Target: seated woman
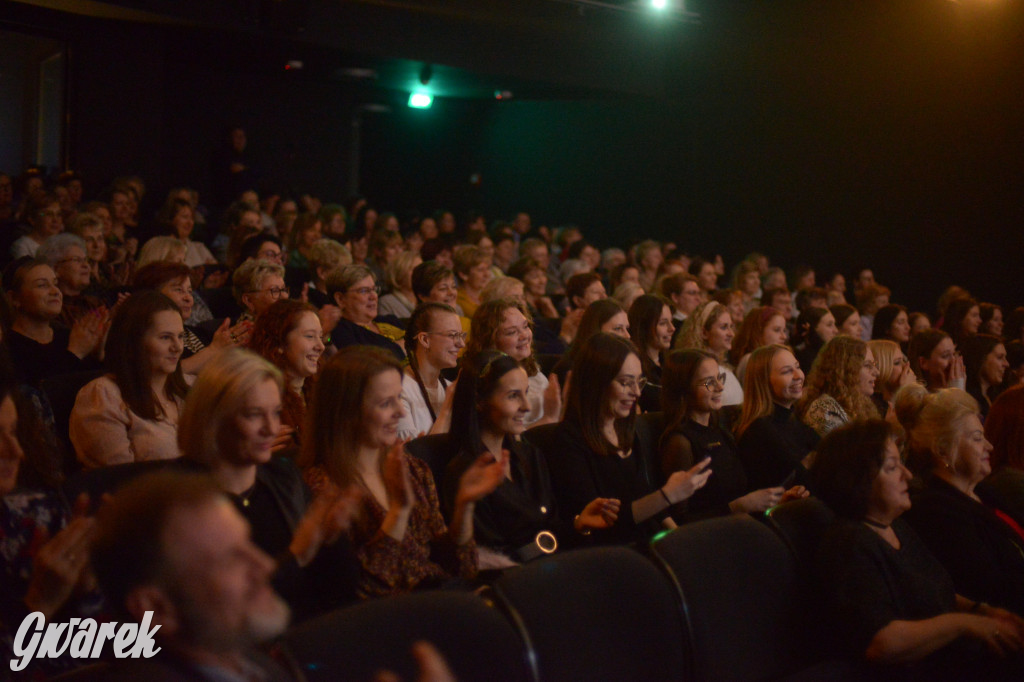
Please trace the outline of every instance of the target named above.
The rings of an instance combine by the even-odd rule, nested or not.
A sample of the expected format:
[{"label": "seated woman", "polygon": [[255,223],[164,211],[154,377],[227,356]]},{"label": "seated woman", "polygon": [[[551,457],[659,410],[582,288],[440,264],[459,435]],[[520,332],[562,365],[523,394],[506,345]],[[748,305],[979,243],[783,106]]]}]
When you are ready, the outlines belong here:
[{"label": "seated woman", "polygon": [[268,362],[250,351],[231,349],[221,353],[199,374],[182,410],[177,440],[186,461],[208,471],[251,525],[253,543],[278,561],[273,584],[301,619],[355,601],[358,565],[345,536],[360,493],[354,488],[315,501],[292,460],[272,454],[287,436],[281,432],[283,374]]},{"label": "seated woman", "polygon": [[1000,337],[984,334],[977,334],[964,339],[962,350],[966,375],[966,390],[978,403],[982,419],[986,418],[992,402],[1004,388],[1004,379],[1009,365],[1006,348]]},{"label": "seated woman", "polygon": [[554,549],[537,535],[542,532],[554,535],[556,546],[564,548],[579,544],[590,531],[604,529],[615,523],[619,508],[619,500],[596,498],[578,512],[571,527],[559,515],[546,460],[534,445],[520,437],[526,427],[528,378],[518,360],[498,351],[484,351],[468,362],[456,388],[453,418],[461,427],[449,436],[453,451],[458,453],[449,464],[444,483],[444,499],[450,508],[460,477],[484,453],[502,463],[504,475],[500,484],[494,491],[476,503],[473,521],[482,566],[505,567],[550,553]]},{"label": "seated woman", "polygon": [[986,437],[994,446],[989,457],[993,473],[976,486],[976,492],[987,505],[1004,511],[1019,525],[1024,527],[1024,386],[1018,385],[1004,391],[993,403],[984,424]]},{"label": "seated woman", "polygon": [[410,318],[406,329],[405,344],[409,354],[409,363],[403,371],[402,401],[405,413],[399,423],[399,439],[417,438],[420,434],[448,433],[451,423],[451,402],[454,388],[441,375],[442,370],[456,368],[460,354],[465,347],[466,335],[462,330],[459,317],[450,306],[439,303],[423,303],[417,307]]},{"label": "seated woman", "polygon": [[322,329],[316,310],[312,305],[296,300],[280,300],[271,305],[256,321],[248,347],[270,362],[281,371],[284,377],[281,418],[282,428],[280,446],[296,445],[300,444],[300,430],[304,425],[307,406],[312,397],[312,388],[325,347],[322,337]]},{"label": "seated woman", "polygon": [[1004,322],[1003,310],[998,304],[984,302],[979,304],[979,311],[981,322],[979,329],[979,333],[989,334],[1000,338],[1003,336]]},{"label": "seated woman", "polygon": [[640,409],[644,412],[658,411],[661,407],[661,392],[662,356],[671,349],[671,342],[675,329],[673,324],[671,307],[659,297],[651,295],[642,295],[634,301],[628,312],[630,334],[632,341],[639,351],[643,374],[647,380],[639,401]]},{"label": "seated woman", "polygon": [[1024,621],[1007,611],[959,596],[949,575],[910,526],[900,516],[912,507],[907,485],[912,476],[901,461],[895,427],[881,420],[871,419],[840,427],[821,440],[812,472],[814,491],[840,518],[824,533],[817,553],[816,570],[822,602],[819,611],[838,648],[852,659],[873,664],[866,673],[873,679],[908,673],[911,679],[1010,679],[1015,666],[1019,673],[1020,657],[1002,662],[991,653],[1019,652],[1024,631]]},{"label": "seated woman", "polygon": [[467,356],[472,357],[486,350],[496,350],[506,353],[521,363],[529,378],[529,389],[527,397],[531,409],[525,420],[528,426],[553,423],[560,419],[562,407],[561,387],[556,376],[552,382],[539,370],[533,348],[533,321],[522,301],[510,298],[502,298],[483,303],[477,310],[472,321],[472,328],[466,352]]},{"label": "seated woman", "polygon": [[872,327],[872,340],[889,340],[898,343],[903,351],[907,349],[911,335],[911,329],[907,310],[904,306],[897,304],[890,304],[882,307],[876,312]]},{"label": "seated woman", "polygon": [[789,499],[805,495],[805,491],[797,486],[788,491],[780,485],[751,491],[732,436],[718,425],[717,414],[721,407],[724,379],[717,357],[709,351],[675,350],[666,358],[662,399],[666,425],[659,442],[659,456],[663,475],[667,477],[694,467],[712,475],[706,484],[687,501],[685,510],[675,516],[689,521],[733,513],[758,513]]},{"label": "seated woman", "polygon": [[740,406],[743,401],[742,387],[731,368],[725,363],[729,351],[732,347],[735,334],[732,318],[726,307],[714,300],[701,305],[686,319],[673,347],[678,350],[691,349],[710,351],[719,361],[726,381],[722,395],[722,407]]},{"label": "seated woman", "polygon": [[181,407],[188,388],[180,366],[184,332],[181,314],[176,304],[164,295],[151,291],[135,294],[121,304],[111,324],[106,346],[106,363],[109,373],[94,380],[80,390],[70,417],[69,434],[80,462],[87,468],[132,462],[176,458],[180,455],[176,443],[177,426]]},{"label": "seated woman", "polygon": [[[386,229],[382,230],[374,230],[370,238],[370,256],[366,263],[373,273],[376,280],[386,284],[386,291],[391,291],[387,273],[388,269],[402,251],[403,243],[402,237],[397,231]],[[393,314],[397,317],[408,317],[408,315],[402,316],[389,311],[388,314]]]},{"label": "seated woman", "polygon": [[887,418],[892,408],[892,404],[895,394],[902,386],[916,382],[916,378],[910,367],[910,363],[897,342],[883,339],[877,339],[868,342],[868,346],[875,360],[878,370],[878,377],[872,398],[879,416]]},{"label": "seated woman", "polygon": [[445,525],[431,472],[425,463],[408,455],[397,435],[398,424],[404,412],[401,403],[402,379],[400,362],[381,348],[349,347],[341,350],[326,363],[315,388],[307,432],[303,438],[303,462],[307,466],[306,479],[315,492],[358,485],[363,492],[359,513],[348,532],[361,567],[359,590],[363,597],[384,596],[473,577],[478,573],[472,521],[475,503],[493,491],[503,479],[503,463],[481,456],[464,473],[457,488],[450,527]]},{"label": "seated woman", "polygon": [[561,383],[565,385],[568,374],[576,357],[585,343],[593,336],[601,332],[609,333],[630,340],[630,325],[627,312],[615,299],[600,299],[590,304],[583,312],[574,336],[568,349],[554,366],[552,374],[558,377]]},{"label": "seated woman", "polygon": [[[132,281],[135,291],[156,291],[171,299],[177,306],[185,322],[191,317],[194,300],[189,268],[184,264],[167,261],[156,261],[137,270]],[[186,374],[198,374],[204,365],[220,350],[233,345],[243,345],[248,342],[252,325],[248,322],[242,322],[230,327],[230,319],[225,319],[207,344],[199,334],[206,335],[205,331],[185,324],[183,342],[184,348],[181,361],[182,371]]]},{"label": "seated woman", "polygon": [[523,282],[524,286],[524,294],[528,308],[534,319],[541,318],[560,318],[559,313],[551,299],[547,294],[547,285],[548,279],[545,268],[536,260],[529,256],[523,256],[513,263],[509,269],[508,275]]},{"label": "seated woman", "polygon": [[975,400],[960,389],[946,389],[931,395],[922,387],[914,385],[899,391],[896,400],[897,417],[907,433],[908,464],[924,478],[925,487],[913,496],[913,505],[906,518],[951,575],[958,592],[976,601],[984,601],[1024,614],[1024,529],[1007,522],[1008,516],[983,504],[974,489],[991,471],[989,457],[992,447],[985,437]]},{"label": "seated woman", "polygon": [[834,304],[828,308],[833,315],[835,323],[840,334],[848,335],[854,338],[861,338],[862,330],[860,315],[855,306],[845,304]]},{"label": "seated woman", "polygon": [[333,306],[333,301],[327,293],[326,280],[330,274],[341,267],[352,263],[352,258],[347,248],[333,239],[325,238],[313,244],[309,251],[308,258],[311,276],[307,290],[307,300],[319,310],[329,305]]},{"label": "seated woman", "polygon": [[315,214],[303,213],[297,218],[293,228],[288,237],[287,245],[288,259],[286,264],[288,267],[309,272],[310,266],[308,258],[310,249],[322,236],[322,224]]},{"label": "seated woman", "polygon": [[878,375],[878,369],[870,350],[864,340],[843,334],[834,338],[823,347],[809,374],[803,398],[797,404],[796,412],[800,419],[822,436],[837,427],[850,421],[879,416],[871,400]]},{"label": "seated woman", "polygon": [[644,383],[639,355],[631,341],[603,332],[593,336],[583,345],[573,365],[565,416],[544,451],[551,474],[553,490],[563,521],[568,522],[596,498],[612,499],[620,501],[618,515],[610,527],[592,532],[592,542],[600,544],[626,544],[636,541],[645,542],[662,529],[676,527],[668,515],[672,507],[687,499],[706,482],[710,473],[703,464],[663,477],[655,461],[655,444],[647,441],[635,427],[637,403]]},{"label": "seated woman", "polygon": [[491,264],[491,258],[478,246],[465,245],[457,248],[454,254],[454,271],[461,283],[458,289],[457,302],[464,315],[471,318],[480,304],[480,293],[492,277]]},{"label": "seated woman", "polygon": [[941,329],[949,334],[954,343],[958,348],[962,345],[964,340],[978,333],[981,323],[980,306],[974,298],[957,298],[949,303],[942,320]]},{"label": "seated woman", "polygon": [[54,194],[47,192],[40,192],[26,198],[26,205],[23,216],[29,227],[30,231],[13,242],[10,249],[10,257],[14,260],[25,257],[35,257],[39,248],[46,239],[63,231],[64,227],[59,199]]},{"label": "seated woman", "polygon": [[410,318],[416,306],[416,297],[412,287],[412,271],[423,261],[418,253],[402,252],[393,257],[385,268],[386,279],[390,292],[380,298],[379,307],[381,314],[390,315],[403,320]]},{"label": "seated woman", "polygon": [[172,236],[156,236],[147,240],[140,249],[136,261],[136,266],[141,267],[153,262],[162,261],[168,261],[184,263],[187,247],[185,243]]},{"label": "seated woman", "polygon": [[908,348],[908,355],[912,370],[930,391],[936,391],[948,387],[966,389],[966,372],[962,355],[958,351],[952,339],[946,332],[936,329],[927,329],[913,335]]},{"label": "seated woman", "polygon": [[809,307],[800,313],[796,321],[793,334],[794,355],[802,367],[809,371],[823,346],[833,338],[839,334],[834,315],[828,308],[816,307]]},{"label": "seated woman", "polygon": [[398,360],[405,360],[403,340],[404,333],[397,318],[379,314],[377,284],[370,269],[366,265],[352,264],[343,267],[329,275],[327,282],[328,293],[341,311],[341,317],[331,336],[333,345],[339,349],[355,345],[369,345],[382,348],[393,354]]},{"label": "seated woman", "polygon": [[251,259],[243,262],[235,271],[232,276],[233,294],[243,311],[237,322],[252,322],[277,300],[290,298],[290,294],[284,279],[285,270],[282,265],[259,259]]},{"label": "seated woman", "polygon": [[758,348],[768,345],[786,345],[788,338],[786,320],[782,313],[773,308],[766,306],[759,306],[754,308],[744,317],[728,355],[730,362],[737,368],[736,375],[740,382],[744,383],[746,366],[752,352]]},{"label": "seated woman", "polygon": [[13,311],[13,320],[5,339],[16,375],[20,381],[37,388],[44,378],[96,368],[99,364],[92,356],[100,352],[108,318],[107,312],[82,317],[70,330],[54,323],[61,315],[63,298],[54,271],[44,262],[27,257],[10,264],[4,272],[3,284]]},{"label": "seated woman", "polygon": [[747,475],[749,487],[754,489],[795,484],[806,486],[810,483],[807,473],[813,451],[819,440],[817,433],[794,416],[793,408],[803,395],[805,374],[789,347],[775,344],[761,347],[752,353],[744,383],[744,405],[736,430],[738,454]]},{"label": "seated woman", "polygon": [[216,260],[204,243],[190,240],[195,226],[195,210],[190,202],[179,198],[170,198],[160,210],[157,215],[157,223],[162,232],[176,238],[186,245],[186,250],[184,264],[191,268],[207,265],[217,264]]}]

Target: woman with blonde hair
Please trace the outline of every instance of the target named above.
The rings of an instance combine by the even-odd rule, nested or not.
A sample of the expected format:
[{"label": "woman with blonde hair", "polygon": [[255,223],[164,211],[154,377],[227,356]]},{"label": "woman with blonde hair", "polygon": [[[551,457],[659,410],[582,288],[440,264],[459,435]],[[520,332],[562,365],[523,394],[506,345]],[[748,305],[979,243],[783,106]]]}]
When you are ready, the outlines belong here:
[{"label": "woman with blonde hair", "polygon": [[725,306],[715,301],[710,301],[700,305],[684,322],[674,344],[674,349],[693,349],[709,351],[718,358],[726,379],[722,399],[722,407],[741,405],[743,401],[742,386],[730,366],[726,364],[728,352],[732,347],[735,334],[731,315]]},{"label": "woman with blonde hair", "polygon": [[398,425],[403,415],[401,364],[384,349],[360,346],[344,348],[327,362],[318,379],[303,441],[302,463],[309,467],[305,477],[314,490],[344,489],[354,485],[363,492],[358,515],[349,532],[361,569],[359,591],[365,597],[385,596],[459,579],[470,580],[477,574],[476,548],[473,539],[473,515],[476,502],[492,492],[504,478],[504,465],[490,456],[479,457],[460,478],[454,497],[454,509],[450,526],[445,525],[435,484],[427,464],[406,454],[403,441],[398,438]]},{"label": "woman with blonde hair", "polygon": [[390,292],[381,297],[378,305],[380,314],[393,316],[400,319],[409,319],[416,307],[416,297],[412,287],[412,271],[423,261],[419,254],[407,251],[397,254],[385,267],[385,277]]},{"label": "woman with blonde hair", "polygon": [[897,342],[886,339],[875,339],[866,343],[871,351],[877,365],[879,375],[876,384],[876,391],[872,397],[880,416],[885,417],[891,408],[893,397],[897,390],[907,384],[917,381],[908,359]]},{"label": "woman with blonde hair", "polygon": [[141,248],[136,259],[136,268],[140,268],[150,263],[161,261],[168,261],[185,264],[188,247],[186,243],[176,237],[168,236],[156,236],[146,241]]},{"label": "woman with blonde hair", "polygon": [[747,473],[750,486],[756,488],[793,484],[808,485],[809,479],[807,471],[811,462],[811,454],[820,439],[817,433],[794,416],[794,406],[803,395],[805,375],[790,347],[778,344],[771,344],[757,349],[751,354],[744,380],[744,405],[735,431],[739,456]]},{"label": "woman with blonde hair", "polygon": [[811,426],[821,437],[846,422],[879,416],[870,398],[874,391],[878,370],[870,349],[864,341],[850,336],[840,335],[828,342],[821,350],[810,371],[804,395],[797,405],[797,413],[801,420]]},{"label": "woman with blonde hair", "polygon": [[358,501],[359,491],[353,488],[314,500],[291,459],[274,456],[274,452],[288,436],[282,434],[280,416],[283,375],[275,366],[251,351],[231,347],[217,355],[199,374],[183,406],[176,439],[186,465],[194,464],[207,471],[251,525],[253,543],[280,562],[273,584],[301,619],[354,601],[358,567],[344,532]]},{"label": "woman with blonde hair", "polygon": [[944,389],[932,394],[917,384],[900,389],[895,400],[897,415],[907,434],[906,450],[910,467],[924,479],[924,489],[913,495],[911,508],[904,516],[950,574],[958,592],[969,599],[1024,614],[1024,532],[1000,509],[986,507],[975,491],[975,487],[992,472],[989,460],[992,446],[985,436],[975,399],[961,389]]},{"label": "woman with blonde hair", "polygon": [[533,348],[533,321],[524,302],[513,298],[502,298],[483,303],[473,316],[470,336],[465,355],[471,358],[486,350],[496,350],[506,353],[520,362],[528,377],[529,389],[527,394],[530,410],[525,419],[529,426],[557,422],[561,416],[562,400],[561,389],[556,375],[551,380],[540,371]]}]

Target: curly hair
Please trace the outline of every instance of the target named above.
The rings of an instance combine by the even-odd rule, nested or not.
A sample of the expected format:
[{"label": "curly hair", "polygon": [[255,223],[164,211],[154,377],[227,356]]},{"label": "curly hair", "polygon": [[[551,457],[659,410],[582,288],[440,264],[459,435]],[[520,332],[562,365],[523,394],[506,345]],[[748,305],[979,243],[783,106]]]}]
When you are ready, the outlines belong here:
[{"label": "curly hair", "polygon": [[859,374],[864,362],[868,348],[865,341],[840,334],[824,345],[815,360],[807,377],[805,394],[797,406],[797,413],[802,418],[811,404],[822,395],[828,395],[835,399],[852,420],[878,417],[877,411],[869,397],[864,395],[858,390]]},{"label": "curly hair", "polygon": [[[296,328],[302,316],[307,313],[318,314],[314,306],[296,299],[282,299],[275,302],[257,318],[248,347],[286,374],[284,346],[287,335]],[[282,398],[282,423],[299,430],[303,423],[306,406],[312,395],[315,376],[310,376],[305,379],[301,393],[297,393],[286,381]]]},{"label": "curly hair", "polygon": [[[465,352],[465,357],[474,357],[486,350],[495,350],[497,346],[497,335],[506,311],[513,308],[519,310],[523,314],[530,326],[531,332],[534,327],[533,320],[526,305],[517,299],[509,298],[498,298],[481,304],[472,317],[470,337]],[[535,351],[531,350],[531,355],[520,362],[530,377],[534,376],[540,371],[535,356]]]}]

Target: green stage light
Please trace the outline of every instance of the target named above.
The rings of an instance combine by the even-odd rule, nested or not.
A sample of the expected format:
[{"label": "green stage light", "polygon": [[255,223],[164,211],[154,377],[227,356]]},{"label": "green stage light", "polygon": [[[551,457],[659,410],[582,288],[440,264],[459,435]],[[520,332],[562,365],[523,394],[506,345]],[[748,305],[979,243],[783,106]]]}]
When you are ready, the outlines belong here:
[{"label": "green stage light", "polygon": [[432,105],[433,97],[426,93],[411,93],[408,102],[408,106],[412,108],[425,109],[430,108]]}]

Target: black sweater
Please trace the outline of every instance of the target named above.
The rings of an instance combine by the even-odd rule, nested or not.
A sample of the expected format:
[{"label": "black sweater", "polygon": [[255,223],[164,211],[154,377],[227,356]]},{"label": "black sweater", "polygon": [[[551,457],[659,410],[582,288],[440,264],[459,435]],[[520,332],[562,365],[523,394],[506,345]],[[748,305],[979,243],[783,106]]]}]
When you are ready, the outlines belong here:
[{"label": "black sweater", "polygon": [[748,477],[748,490],[754,490],[782,485],[795,472],[795,477],[788,481],[788,485],[808,485],[808,473],[802,462],[803,458],[816,447],[820,438],[814,430],[796,418],[792,409],[775,404],[772,414],[755,420],[743,433],[737,444],[739,456]]}]

